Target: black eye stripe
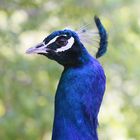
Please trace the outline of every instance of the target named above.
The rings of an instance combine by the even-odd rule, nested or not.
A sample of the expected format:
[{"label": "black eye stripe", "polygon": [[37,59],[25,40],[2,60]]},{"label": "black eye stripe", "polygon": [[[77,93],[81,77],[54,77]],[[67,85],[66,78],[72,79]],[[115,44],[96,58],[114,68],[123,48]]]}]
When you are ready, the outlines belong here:
[{"label": "black eye stripe", "polygon": [[60,36],[55,40],[57,41],[55,41],[57,45],[62,46],[66,46],[68,42],[68,40],[67,36]]},{"label": "black eye stripe", "polygon": [[[47,38],[46,37],[43,41],[44,44],[42,45],[47,45],[47,47],[52,47],[52,44],[55,43],[54,46],[58,48],[65,46],[68,44],[68,41],[70,38],[71,37],[66,34],[61,34],[63,35],[55,36],[55,37],[50,39],[50,40]],[[38,48],[40,47],[39,45]],[[55,46],[55,44],[56,44],[56,45]]]},{"label": "black eye stripe", "polygon": [[59,38],[58,36],[56,40],[67,40],[68,39],[67,36],[59,36]]},{"label": "black eye stripe", "polygon": [[52,40],[53,40],[55,37],[57,41],[57,38],[61,38],[62,37],[67,39],[67,40],[71,38],[69,37],[72,37],[67,34],[62,34],[60,35],[54,35],[53,39],[51,36],[46,37],[43,41],[46,45],[47,44]]}]

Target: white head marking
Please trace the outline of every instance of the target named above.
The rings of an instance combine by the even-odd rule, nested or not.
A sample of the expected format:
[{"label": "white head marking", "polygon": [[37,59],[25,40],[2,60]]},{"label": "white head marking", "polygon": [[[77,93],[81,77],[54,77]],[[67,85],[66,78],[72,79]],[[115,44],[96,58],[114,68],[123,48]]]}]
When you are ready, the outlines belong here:
[{"label": "white head marking", "polygon": [[68,41],[67,45],[66,46],[62,46],[62,47],[57,49],[55,52],[63,52],[71,48],[74,43],[74,38],[72,36]]},{"label": "white head marking", "polygon": [[56,39],[60,36],[57,36],[55,37],[46,44],[43,42],[44,43],[44,47],[46,47],[50,44],[56,41]]}]

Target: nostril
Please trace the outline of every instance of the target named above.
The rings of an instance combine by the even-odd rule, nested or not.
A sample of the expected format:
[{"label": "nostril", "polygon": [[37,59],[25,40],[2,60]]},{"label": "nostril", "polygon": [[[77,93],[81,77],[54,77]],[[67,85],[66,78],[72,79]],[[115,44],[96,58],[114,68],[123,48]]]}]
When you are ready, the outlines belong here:
[{"label": "nostril", "polygon": [[37,47],[36,45],[36,48],[40,48],[41,46],[42,45],[38,45]]},{"label": "nostril", "polygon": [[43,46],[43,44],[41,43],[37,45],[36,48],[39,48]]}]

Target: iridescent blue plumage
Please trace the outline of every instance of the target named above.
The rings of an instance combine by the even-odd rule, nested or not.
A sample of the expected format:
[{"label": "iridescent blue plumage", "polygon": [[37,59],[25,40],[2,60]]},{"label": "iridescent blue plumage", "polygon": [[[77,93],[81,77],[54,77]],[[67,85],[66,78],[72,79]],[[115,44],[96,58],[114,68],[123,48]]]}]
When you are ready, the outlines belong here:
[{"label": "iridescent blue plumage", "polygon": [[[44,39],[43,42],[36,46],[27,50],[27,53],[35,53],[47,56],[49,58],[56,61],[65,67],[61,77],[57,90],[55,97],[55,110],[53,127],[52,140],[98,140],[97,130],[98,120],[98,115],[99,111],[102,101],[105,89],[106,81],[104,71],[98,60],[93,57],[89,54],[79,38],[78,34],[71,30],[59,30],[61,31],[56,31],[51,34]],[[97,26],[101,37],[100,42],[100,47],[95,57],[100,57],[105,53],[107,45],[107,37],[106,32],[99,19],[96,16],[95,21]]]},{"label": "iridescent blue plumage", "polygon": [[100,39],[100,45],[99,43],[100,47],[97,53],[96,54],[96,58],[98,58],[102,56],[103,54],[104,56],[104,54],[107,50],[108,38],[107,33],[105,29],[100,21],[100,19],[96,16],[94,17],[96,25],[99,31]]},{"label": "iridescent blue plumage", "polygon": [[85,51],[81,57],[81,59],[85,57],[86,59],[80,66],[76,67],[65,68],[62,74],[58,88],[56,93],[55,104],[55,113],[53,129],[53,135],[52,140],[98,140],[97,131],[98,120],[97,118],[100,107],[103,97],[105,89],[105,77],[104,72],[101,66],[97,60],[92,57]]}]

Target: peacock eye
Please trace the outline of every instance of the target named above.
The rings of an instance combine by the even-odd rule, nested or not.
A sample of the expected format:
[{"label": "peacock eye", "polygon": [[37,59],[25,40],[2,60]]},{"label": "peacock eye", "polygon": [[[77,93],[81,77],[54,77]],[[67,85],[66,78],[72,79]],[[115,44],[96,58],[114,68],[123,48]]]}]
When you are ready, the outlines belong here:
[{"label": "peacock eye", "polygon": [[58,46],[66,46],[68,42],[68,40],[66,36],[61,36],[57,38],[56,41],[55,41]]}]

